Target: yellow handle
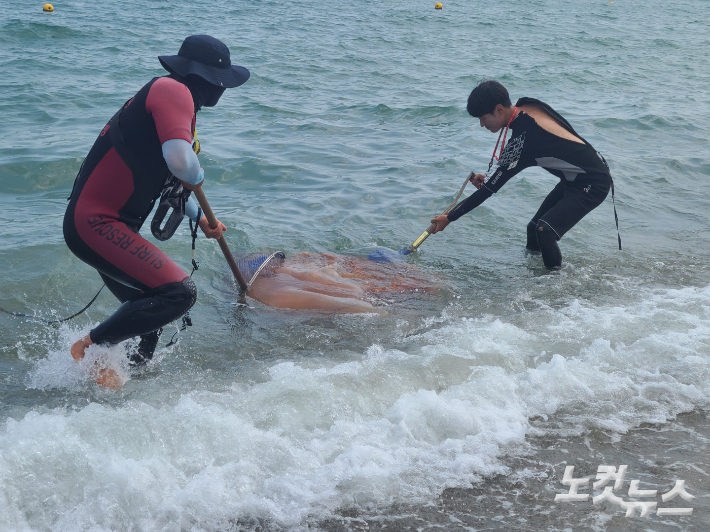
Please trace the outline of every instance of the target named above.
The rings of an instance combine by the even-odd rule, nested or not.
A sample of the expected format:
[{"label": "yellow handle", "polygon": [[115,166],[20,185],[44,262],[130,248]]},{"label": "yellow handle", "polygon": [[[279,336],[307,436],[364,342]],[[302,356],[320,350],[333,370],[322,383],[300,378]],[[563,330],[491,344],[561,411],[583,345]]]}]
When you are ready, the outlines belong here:
[{"label": "yellow handle", "polygon": [[411,246],[412,248],[417,249],[426,239],[431,233],[428,231],[426,231],[419,236]]},{"label": "yellow handle", "polygon": [[[407,252],[406,254],[417,251],[418,247],[436,230],[436,224],[432,223],[425,232],[420,235],[411,245],[406,248]],[[458,193],[452,202],[444,212],[443,215],[447,214],[451,211],[462,194],[466,186],[476,173],[471,172],[467,177]]]},{"label": "yellow handle", "polygon": [[429,237],[436,228],[436,224],[432,223],[427,230],[422,233],[407,249],[411,252],[416,251],[421,244]]}]

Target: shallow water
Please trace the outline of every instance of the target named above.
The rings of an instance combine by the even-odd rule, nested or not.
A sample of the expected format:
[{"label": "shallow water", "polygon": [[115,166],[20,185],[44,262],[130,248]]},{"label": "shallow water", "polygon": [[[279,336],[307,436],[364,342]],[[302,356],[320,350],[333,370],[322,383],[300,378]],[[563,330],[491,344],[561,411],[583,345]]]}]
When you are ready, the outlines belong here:
[{"label": "shallow water", "polygon": [[[252,79],[197,116],[208,197],[234,251],[275,250],[365,256],[377,245],[398,249],[412,242],[451,200],[470,170],[484,171],[496,140],[465,113],[466,98],[479,79],[498,78],[515,97],[533,96],[549,103],[607,158],[613,173],[624,250],[618,252],[610,198],[561,240],[565,267],[548,275],[538,257],[524,254],[525,225],[556,180],[542,171],[527,170],[481,207],[425,242],[409,263],[448,288],[429,297],[388,304],[386,316],[331,315],[272,309],[239,298],[218,247],[202,238],[197,244],[199,301],[177,345],[161,347],[154,362],[142,372],[124,370],[128,383],[119,393],[99,390],[69,357],[69,345],[117,307],[110,294],[102,294],[86,314],[57,328],[0,315],[0,521],[8,530],[276,530],[434,527],[484,529],[708,530],[707,425],[710,367],[709,128],[707,2],[578,2],[446,2],[441,12],[423,0],[394,5],[363,2],[145,3],[68,0],[46,15],[39,5],[0,5],[0,221],[1,307],[10,310],[64,318],[80,309],[102,286],[97,275],[68,251],[60,227],[74,176],[105,120],[146,81],[162,73],[156,55],[175,53],[185,35],[204,31],[228,42],[235,62],[251,69]],[[681,478],[694,498],[692,516],[626,517],[619,507],[582,503],[554,506],[565,465],[576,465],[576,476],[593,476],[601,464],[630,465],[626,481],[641,478],[641,489],[668,490]],[[161,247],[189,272],[190,253],[187,227]],[[89,353],[122,364],[122,347]],[[164,346],[178,326],[166,330]]]}]

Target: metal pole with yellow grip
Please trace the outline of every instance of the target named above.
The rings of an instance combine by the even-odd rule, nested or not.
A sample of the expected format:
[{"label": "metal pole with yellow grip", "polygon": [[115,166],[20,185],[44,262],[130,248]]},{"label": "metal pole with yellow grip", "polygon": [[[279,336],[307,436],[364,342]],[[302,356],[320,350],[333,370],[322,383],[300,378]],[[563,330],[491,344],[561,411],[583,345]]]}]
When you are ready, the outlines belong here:
[{"label": "metal pole with yellow grip", "polygon": [[[401,254],[406,255],[417,251],[419,247],[436,229],[436,224],[432,223],[411,245],[399,251]],[[469,181],[470,181],[476,173],[471,172],[467,177],[453,201],[441,215],[445,215],[449,213],[457,203]]]}]

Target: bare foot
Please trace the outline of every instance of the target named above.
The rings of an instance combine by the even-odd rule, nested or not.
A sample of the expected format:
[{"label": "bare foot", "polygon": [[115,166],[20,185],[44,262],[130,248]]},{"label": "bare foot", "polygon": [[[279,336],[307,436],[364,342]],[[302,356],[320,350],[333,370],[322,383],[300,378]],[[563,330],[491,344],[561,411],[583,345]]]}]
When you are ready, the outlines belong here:
[{"label": "bare foot", "polygon": [[94,378],[95,382],[101,386],[114,390],[120,389],[124,384],[123,380],[116,371],[110,368],[99,369],[98,373],[91,374]]},{"label": "bare foot", "polygon": [[94,343],[91,339],[88,333],[85,337],[79,340],[73,344],[70,350],[71,354],[75,361],[78,361],[84,358],[86,348]]},{"label": "bare foot", "polygon": [[[114,390],[120,389],[124,383],[124,379],[120,377],[116,371],[110,368],[97,368],[94,366],[90,371],[91,377],[101,386]],[[73,359],[78,362],[84,358],[86,348],[94,344],[89,335],[87,335],[73,344],[70,350]]]}]

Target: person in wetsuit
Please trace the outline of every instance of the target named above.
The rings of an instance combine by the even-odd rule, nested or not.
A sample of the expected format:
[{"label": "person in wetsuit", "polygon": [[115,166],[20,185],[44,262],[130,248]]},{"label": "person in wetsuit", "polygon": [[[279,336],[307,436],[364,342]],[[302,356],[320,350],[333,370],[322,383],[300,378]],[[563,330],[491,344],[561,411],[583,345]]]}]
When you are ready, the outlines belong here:
[{"label": "person in wetsuit", "polygon": [[[116,344],[132,337],[140,337],[137,351],[129,355],[133,363],[140,363],[152,357],[163,327],[188,311],[196,301],[196,288],[190,277],[167,256],[138,233],[162,192],[171,188],[183,202],[185,212],[202,230],[208,238],[219,238],[226,227],[218,221],[217,228],[210,228],[206,218],[201,216],[193,197],[184,204],[185,190],[194,190],[202,186],[204,175],[194,150],[196,114],[201,108],[215,106],[225,89],[243,84],[249,77],[248,69],[231,64],[230,52],[225,44],[208,35],[194,35],[185,39],[177,55],[159,57],[161,64],[170,74],[150,81],[118,111],[101,132],[83,163],[75,182],[63,223],[65,240],[71,251],[83,261],[96,269],[108,288],[123,303],[114,313],[71,347],[71,354],[76,360],[83,359],[85,348],[92,344]],[[103,375],[96,382],[112,387],[111,375]]]},{"label": "person in wetsuit", "polygon": [[[559,178],[559,182],[546,198],[527,226],[527,250],[541,252],[544,264],[550,270],[560,268],[562,260],[558,240],[586,215],[603,202],[613,184],[608,165],[602,156],[589,143],[576,133],[570,124],[547,104],[532,98],[520,98],[513,107],[507,89],[497,81],[489,80],[479,84],[469,96],[467,110],[472,117],[479,118],[480,126],[500,135],[487,174],[475,174],[470,180],[478,190],[461,202],[447,215],[436,216],[431,222],[436,224],[436,232],[441,231],[448,225],[481,204],[524,168],[539,166]],[[495,155],[500,143],[500,152]],[[506,144],[509,129],[511,133]]]}]

